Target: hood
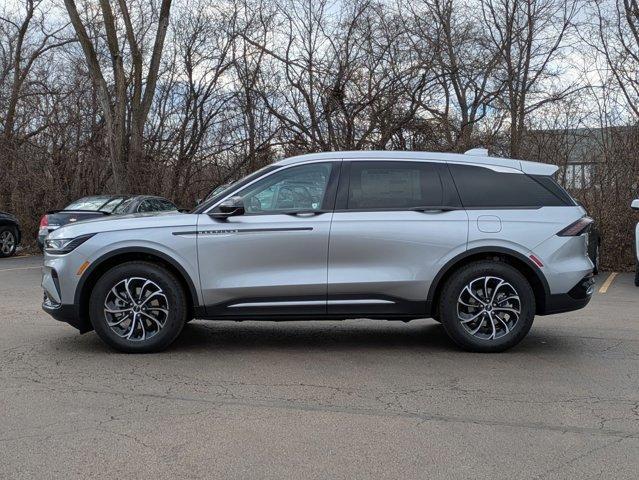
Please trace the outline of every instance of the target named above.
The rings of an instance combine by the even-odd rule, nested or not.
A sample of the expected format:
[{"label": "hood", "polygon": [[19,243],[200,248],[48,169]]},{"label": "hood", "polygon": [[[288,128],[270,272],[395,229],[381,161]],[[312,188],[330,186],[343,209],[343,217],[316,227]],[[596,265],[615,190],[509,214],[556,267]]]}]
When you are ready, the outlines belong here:
[{"label": "hood", "polygon": [[197,214],[188,214],[172,211],[170,212],[153,212],[101,217],[85,220],[63,226],[49,234],[49,238],[74,238],[81,235],[118,231],[160,228],[166,227],[169,228],[189,226],[194,227],[197,223]]}]

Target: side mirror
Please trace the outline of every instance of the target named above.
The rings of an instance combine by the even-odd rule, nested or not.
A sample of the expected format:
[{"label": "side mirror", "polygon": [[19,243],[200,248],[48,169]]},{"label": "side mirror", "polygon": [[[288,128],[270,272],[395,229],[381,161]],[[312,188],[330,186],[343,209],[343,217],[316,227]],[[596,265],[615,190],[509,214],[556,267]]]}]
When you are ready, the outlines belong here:
[{"label": "side mirror", "polygon": [[635,199],[631,204],[631,208],[635,210],[639,210],[639,199]]},{"label": "side mirror", "polygon": [[235,196],[228,199],[224,201],[219,205],[214,212],[210,213],[210,216],[214,218],[223,219],[233,216],[237,216],[245,214],[245,210],[243,198],[239,196]]}]

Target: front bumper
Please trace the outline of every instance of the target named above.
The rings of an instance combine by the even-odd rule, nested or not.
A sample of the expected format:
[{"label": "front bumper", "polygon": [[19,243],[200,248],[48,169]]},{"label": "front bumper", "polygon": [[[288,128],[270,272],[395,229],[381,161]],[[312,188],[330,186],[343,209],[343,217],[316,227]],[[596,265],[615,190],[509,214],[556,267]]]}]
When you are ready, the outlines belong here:
[{"label": "front bumper", "polygon": [[593,274],[591,273],[580,280],[568,293],[549,295],[546,299],[545,304],[541,310],[537,313],[540,315],[548,315],[562,313],[577,310],[585,307],[590,301],[594,292],[594,288],[595,282]]},{"label": "front bumper", "polygon": [[76,306],[72,305],[55,304],[46,295],[42,305],[42,309],[56,320],[67,323],[76,328],[83,334],[92,330],[92,326],[88,320],[82,318]]},{"label": "front bumper", "polygon": [[74,300],[74,296],[77,285],[77,275],[72,274],[78,267],[77,263],[83,261],[81,257],[54,257],[46,255],[42,272],[42,287],[44,291],[44,299],[42,305],[43,310],[57,320],[68,323],[76,328],[82,333],[92,330],[91,324],[86,315],[81,315],[80,309]]}]

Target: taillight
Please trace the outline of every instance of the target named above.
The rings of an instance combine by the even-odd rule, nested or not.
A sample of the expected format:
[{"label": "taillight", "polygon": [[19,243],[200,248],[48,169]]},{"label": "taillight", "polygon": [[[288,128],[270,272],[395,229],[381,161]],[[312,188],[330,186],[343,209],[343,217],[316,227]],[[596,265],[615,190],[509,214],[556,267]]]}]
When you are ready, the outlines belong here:
[{"label": "taillight", "polygon": [[575,222],[571,224],[556,234],[559,236],[578,236],[586,232],[589,228],[594,222],[592,218],[585,216]]},{"label": "taillight", "polygon": [[48,215],[44,214],[46,215],[43,215],[40,221],[39,228],[42,229],[48,227]]}]

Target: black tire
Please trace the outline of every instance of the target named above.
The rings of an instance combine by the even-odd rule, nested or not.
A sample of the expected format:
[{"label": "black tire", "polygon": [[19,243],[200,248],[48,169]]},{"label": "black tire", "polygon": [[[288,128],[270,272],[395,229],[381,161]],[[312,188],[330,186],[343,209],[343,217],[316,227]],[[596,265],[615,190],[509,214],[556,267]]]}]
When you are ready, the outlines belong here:
[{"label": "black tire", "polygon": [[0,240],[1,240],[6,236],[11,236],[13,240],[13,246],[9,247],[9,251],[4,251],[3,247],[4,243],[0,242],[0,258],[5,258],[13,256],[16,252],[18,244],[17,239],[17,232],[14,227],[8,226],[2,226],[0,229]]},{"label": "black tire", "polygon": [[[534,293],[528,281],[517,269],[503,262],[486,260],[471,263],[453,273],[444,286],[439,302],[439,315],[442,323],[448,334],[455,343],[465,350],[476,352],[500,352],[508,349],[519,343],[528,334],[533,322],[536,308]],[[512,288],[519,298],[519,318],[515,321],[509,320],[505,323],[513,322],[508,330],[495,322],[501,330],[499,338],[480,338],[471,334],[462,324],[462,320],[458,315],[458,301],[465,287],[473,281],[485,277],[495,277],[503,280],[511,286],[501,288]],[[473,329],[481,323],[488,330],[490,325],[487,314],[481,314],[475,323],[466,323]],[[477,312],[483,311],[482,306],[473,307],[472,316]],[[487,297],[491,296],[492,292],[499,289],[489,287]],[[504,315],[502,310],[501,316],[505,319],[509,318],[513,315],[509,313]],[[492,280],[494,286],[498,284],[498,280]],[[502,302],[501,306],[509,306]],[[479,333],[483,333],[483,326]],[[492,335],[496,336],[493,329]]]},{"label": "black tire", "polygon": [[635,286],[639,287],[639,263],[637,263],[635,275],[635,279],[634,284],[635,282]]},{"label": "black tire", "polygon": [[[158,352],[167,348],[180,334],[187,320],[188,305],[186,295],[180,283],[171,272],[156,264],[140,261],[124,263],[112,268],[102,275],[96,283],[91,294],[89,308],[91,322],[96,332],[103,341],[116,350],[128,353],[143,353]],[[112,290],[117,284],[121,286],[126,279],[141,279],[150,281],[161,290],[155,290],[156,299],[148,303],[151,293],[146,291],[144,286],[138,290],[134,285],[132,295],[142,297],[138,303],[143,304],[145,297],[150,309],[160,310],[164,305],[153,308],[153,302],[166,302],[166,313],[157,313],[153,315],[160,319],[161,327],[157,326],[142,314],[136,314],[139,318],[145,320],[144,329],[139,325],[135,326],[129,330],[140,336],[143,329],[145,335],[140,339],[127,339],[119,335],[109,326],[105,306],[106,299],[121,298],[112,296]],[[123,328],[128,324],[134,324],[129,320],[125,320],[121,326],[115,328]],[[145,338],[148,330],[150,338]],[[123,317],[115,317],[116,321]],[[139,312],[141,307],[137,306]]]}]

